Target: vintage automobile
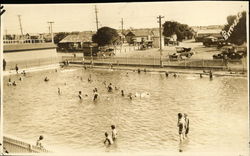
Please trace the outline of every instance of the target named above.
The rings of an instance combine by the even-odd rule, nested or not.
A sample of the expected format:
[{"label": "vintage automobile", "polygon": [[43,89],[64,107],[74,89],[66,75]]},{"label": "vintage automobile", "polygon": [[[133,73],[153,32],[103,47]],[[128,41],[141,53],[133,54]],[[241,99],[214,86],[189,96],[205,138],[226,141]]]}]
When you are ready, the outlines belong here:
[{"label": "vintage automobile", "polygon": [[207,37],[206,36],[203,40],[203,45],[207,47],[213,46],[217,46],[218,44],[218,38],[211,36]]},{"label": "vintage automobile", "polygon": [[192,52],[192,48],[180,47],[176,47],[176,52],[180,54],[180,56],[184,56],[188,58],[189,58],[193,55],[195,54]]},{"label": "vintage automobile", "polygon": [[233,60],[237,60],[238,58],[238,60],[246,56],[247,52],[247,51],[246,47],[242,46],[226,46],[221,49],[221,53],[213,55],[213,59],[223,59],[227,58]]},{"label": "vintage automobile", "polygon": [[112,48],[101,48],[99,52],[98,51],[97,56],[98,56],[101,57],[99,56],[104,57],[110,57],[115,55],[114,49]]},{"label": "vintage automobile", "polygon": [[171,61],[175,61],[183,59],[182,58],[179,53],[174,53],[171,55],[169,55],[169,60]]}]

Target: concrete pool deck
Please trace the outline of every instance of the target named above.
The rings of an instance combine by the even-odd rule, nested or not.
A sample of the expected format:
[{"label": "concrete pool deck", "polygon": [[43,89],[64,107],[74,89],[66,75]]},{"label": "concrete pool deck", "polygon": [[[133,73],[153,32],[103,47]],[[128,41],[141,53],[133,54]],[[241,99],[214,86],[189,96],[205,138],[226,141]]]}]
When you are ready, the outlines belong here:
[{"label": "concrete pool deck", "polygon": [[[163,73],[167,72],[170,74],[174,73],[185,74],[198,74],[208,75],[209,70],[204,70],[207,72],[205,73],[204,74],[203,70],[185,69],[181,69],[166,67],[161,68],[157,67],[147,67],[129,66],[113,66],[112,69],[115,70],[128,70],[137,72],[138,69],[140,69],[142,74],[143,73],[145,68],[147,72],[156,72]],[[212,71],[214,76],[226,76],[243,77],[247,77],[248,74],[245,72],[246,73],[238,72],[232,72],[230,73],[229,71],[213,70]],[[106,69],[111,69],[110,66],[106,65],[102,65],[96,66],[98,65],[92,66],[90,66],[89,64],[85,66],[88,68]],[[70,64],[69,67],[85,67],[81,64]]]}]

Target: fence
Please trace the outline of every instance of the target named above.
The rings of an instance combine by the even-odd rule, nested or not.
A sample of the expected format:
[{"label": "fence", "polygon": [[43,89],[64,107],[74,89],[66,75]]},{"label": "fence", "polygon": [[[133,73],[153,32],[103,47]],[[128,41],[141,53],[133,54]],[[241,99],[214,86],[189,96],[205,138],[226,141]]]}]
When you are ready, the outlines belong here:
[{"label": "fence", "polygon": [[[239,60],[231,60],[225,61],[222,59],[211,60],[207,59],[187,59],[175,60],[171,60],[167,58],[163,58],[162,60],[164,68],[165,67],[169,67],[190,68],[203,68],[229,70],[227,69],[237,70],[241,70],[245,72],[247,70],[247,66],[245,61],[243,60],[245,59]],[[109,64],[116,65],[125,65],[146,66],[160,66],[160,58],[158,57],[149,58],[141,57],[136,58],[134,57],[86,57],[82,57],[62,56],[61,61],[67,60],[71,63],[80,63],[102,65],[100,64],[107,65],[111,65]]]},{"label": "fence", "polygon": [[49,58],[44,58],[36,59],[24,60],[20,60],[10,61],[6,62],[6,65],[5,70],[14,70],[16,65],[18,65],[19,69],[35,67],[40,66],[42,66],[54,64],[58,64],[60,60],[59,59],[58,57],[51,57]]},{"label": "fence", "polygon": [[8,152],[11,153],[45,153],[52,152],[48,150],[43,148],[39,147],[36,146],[26,142],[19,139],[15,139],[9,136],[4,136],[3,139],[3,145]]}]

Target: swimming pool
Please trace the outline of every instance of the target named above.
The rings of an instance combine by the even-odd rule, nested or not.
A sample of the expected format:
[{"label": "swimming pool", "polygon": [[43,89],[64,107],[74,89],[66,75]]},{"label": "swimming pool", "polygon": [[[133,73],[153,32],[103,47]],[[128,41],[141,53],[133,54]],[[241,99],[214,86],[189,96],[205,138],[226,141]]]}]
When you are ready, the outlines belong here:
[{"label": "swimming pool", "polygon": [[[211,82],[208,77],[199,78],[199,75],[185,74],[179,75],[175,79],[171,74],[167,79],[163,73],[145,72],[140,73],[129,71],[114,71],[110,70],[69,68],[69,69],[54,70],[38,72],[28,73],[23,81],[18,81],[19,76],[12,74],[11,79],[17,81],[17,86],[7,86],[8,76],[4,77],[4,133],[10,134],[28,140],[35,142],[40,134],[44,136],[44,143],[56,150],[65,150],[77,152],[104,152],[108,151],[117,152],[177,152],[181,147],[184,151],[199,152],[217,152],[232,151],[240,153],[248,152],[248,117],[247,78],[233,77],[215,77]],[[189,138],[180,147],[179,143],[177,124],[177,113],[184,112],[189,115],[190,123],[190,131]],[[118,133],[118,139],[115,144],[107,148],[103,143],[104,139],[104,132],[111,132],[110,125],[115,123]],[[105,80],[107,84],[110,82],[119,89],[109,93],[103,83]],[[122,97],[120,93],[121,88],[126,94],[131,93],[138,96],[130,100],[127,96]],[[98,89],[99,96],[97,101],[93,103],[93,91],[94,87]],[[83,95],[88,94],[88,96],[84,96],[82,101],[78,99],[78,91],[82,91]],[[49,76],[50,82],[43,81],[45,76]],[[87,80],[90,75],[93,81],[91,84]],[[62,91],[61,95],[58,95],[58,87]]]}]

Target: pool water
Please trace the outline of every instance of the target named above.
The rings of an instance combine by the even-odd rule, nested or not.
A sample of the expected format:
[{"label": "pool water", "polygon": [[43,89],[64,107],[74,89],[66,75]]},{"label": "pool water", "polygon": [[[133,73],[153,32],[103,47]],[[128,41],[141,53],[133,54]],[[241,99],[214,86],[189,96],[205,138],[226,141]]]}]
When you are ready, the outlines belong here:
[{"label": "pool water", "polygon": [[[171,74],[167,79],[163,73],[145,72],[138,73],[131,71],[115,71],[111,70],[68,68],[69,69],[53,70],[30,73],[29,72],[22,82],[18,80],[19,76],[15,75],[10,76],[12,80],[16,80],[17,86],[6,86],[9,76],[4,77],[4,133],[35,142],[40,134],[44,136],[44,142],[48,147],[52,147],[55,151],[64,150],[79,152],[160,152],[178,152],[180,148],[184,151],[195,152],[228,152],[232,151],[240,153],[248,152],[248,97],[247,78],[233,77],[215,77],[212,81],[207,77],[199,78],[199,75],[185,74],[179,75],[175,79]],[[190,130],[188,138],[184,143],[179,144],[178,130],[177,125],[177,114],[180,112],[188,114],[190,121]],[[118,133],[118,139],[112,146],[106,147],[103,143],[106,131],[110,134],[111,130],[110,125],[112,124],[116,125]],[[105,88],[104,82],[111,83],[119,89],[111,93]],[[94,87],[98,89],[99,96],[97,101],[93,101],[93,91]],[[88,96],[83,96],[82,101],[78,97],[78,91],[82,91],[83,95],[88,94]],[[137,96],[130,100],[127,96],[129,92]],[[49,78],[50,82],[44,82],[45,75]],[[125,96],[121,96],[120,90],[124,90]],[[58,95],[58,87],[61,91],[61,95]],[[91,76],[92,82],[86,81]]]}]

